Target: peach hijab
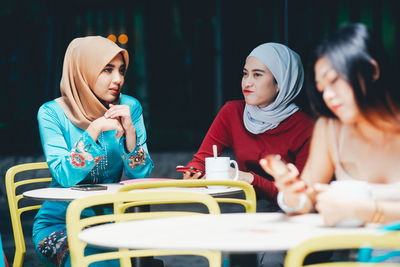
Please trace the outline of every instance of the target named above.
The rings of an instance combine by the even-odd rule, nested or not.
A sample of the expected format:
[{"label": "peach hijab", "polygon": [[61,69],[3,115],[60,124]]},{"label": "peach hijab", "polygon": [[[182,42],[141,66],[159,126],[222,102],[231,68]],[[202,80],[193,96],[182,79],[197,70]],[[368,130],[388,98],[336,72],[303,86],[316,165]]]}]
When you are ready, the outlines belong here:
[{"label": "peach hijab", "polygon": [[[64,58],[62,78],[60,83],[61,97],[55,100],[60,106],[70,121],[76,126],[85,131],[91,122],[104,115],[107,109],[96,96],[91,89],[95,84],[99,75],[106,65],[120,52],[124,58],[127,69],[129,61],[129,56],[126,50],[121,48],[109,39],[99,36],[90,36],[73,39],[68,47]],[[118,104],[120,100],[120,96],[114,103]]]}]

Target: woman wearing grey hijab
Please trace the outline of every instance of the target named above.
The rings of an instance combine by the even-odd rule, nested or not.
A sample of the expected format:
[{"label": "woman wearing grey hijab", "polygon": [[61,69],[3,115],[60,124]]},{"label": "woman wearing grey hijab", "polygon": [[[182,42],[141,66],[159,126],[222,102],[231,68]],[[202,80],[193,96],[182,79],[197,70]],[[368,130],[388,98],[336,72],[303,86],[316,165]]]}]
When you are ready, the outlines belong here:
[{"label": "woman wearing grey hijab", "polygon": [[[276,198],[278,191],[274,184],[272,177],[263,171],[259,166],[259,160],[269,154],[279,154],[286,161],[295,164],[298,169],[302,170],[308,155],[309,143],[313,125],[312,119],[300,110],[293,102],[294,98],[298,95],[302,87],[304,78],[303,67],[299,55],[284,45],[276,43],[265,43],[255,48],[247,57],[243,68],[242,89],[244,100],[228,101],[222,108],[211,126],[198,151],[188,166],[204,171],[204,158],[213,156],[213,145],[217,145],[218,154],[222,153],[226,148],[231,148],[234,154],[240,170],[239,179],[250,183],[257,189],[259,198],[265,200],[269,207],[261,210],[265,211],[276,211],[278,208],[276,204]],[[197,179],[201,177],[201,173],[194,173],[184,172],[184,179]]]}]

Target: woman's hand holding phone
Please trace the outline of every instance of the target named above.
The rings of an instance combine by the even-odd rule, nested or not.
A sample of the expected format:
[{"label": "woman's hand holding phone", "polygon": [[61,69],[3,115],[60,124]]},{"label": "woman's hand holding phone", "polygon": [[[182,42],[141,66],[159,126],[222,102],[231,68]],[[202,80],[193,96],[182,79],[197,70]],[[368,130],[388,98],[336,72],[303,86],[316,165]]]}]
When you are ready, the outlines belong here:
[{"label": "woman's hand holding phone", "polygon": [[285,191],[291,188],[290,191],[295,192],[304,191],[306,188],[306,184],[299,179],[299,173],[297,169],[294,164],[284,162],[279,155],[268,155],[259,162],[264,171],[271,175],[275,179],[275,184],[280,191]]},{"label": "woman's hand holding phone", "polygon": [[175,167],[178,172],[183,172],[183,179],[203,179],[205,178],[205,174],[204,171],[198,169],[193,167],[188,167],[179,165]]},{"label": "woman's hand holding phone", "polygon": [[271,175],[274,178],[276,187],[277,187],[280,193],[284,195],[284,201],[287,207],[297,207],[299,203],[302,196],[307,193],[307,184],[303,180],[299,179],[299,172],[294,164],[284,162],[279,155],[268,155],[259,162],[264,171]]}]

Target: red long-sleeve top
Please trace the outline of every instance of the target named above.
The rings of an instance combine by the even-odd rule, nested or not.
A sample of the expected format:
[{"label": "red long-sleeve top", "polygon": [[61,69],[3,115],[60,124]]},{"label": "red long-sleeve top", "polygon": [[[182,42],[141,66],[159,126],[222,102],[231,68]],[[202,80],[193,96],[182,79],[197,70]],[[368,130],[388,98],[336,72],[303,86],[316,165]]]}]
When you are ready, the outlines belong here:
[{"label": "red long-sleeve top", "polygon": [[296,112],[288,118],[279,124],[277,128],[265,132],[261,134],[253,134],[246,130],[243,121],[243,115],[245,104],[244,100],[228,101],[222,108],[215,119],[207,133],[197,153],[195,154],[193,159],[188,165],[205,171],[205,158],[213,156],[212,146],[217,144],[218,155],[222,154],[225,148],[231,148],[235,156],[240,171],[251,172],[254,176],[253,185],[258,188],[257,192],[261,192],[269,198],[275,201],[278,191],[273,182],[273,178],[265,172],[259,165],[259,160],[263,157],[269,154],[280,154],[285,161],[295,164],[299,171],[302,171],[308,156],[310,140],[313,126],[313,119],[301,111]]}]

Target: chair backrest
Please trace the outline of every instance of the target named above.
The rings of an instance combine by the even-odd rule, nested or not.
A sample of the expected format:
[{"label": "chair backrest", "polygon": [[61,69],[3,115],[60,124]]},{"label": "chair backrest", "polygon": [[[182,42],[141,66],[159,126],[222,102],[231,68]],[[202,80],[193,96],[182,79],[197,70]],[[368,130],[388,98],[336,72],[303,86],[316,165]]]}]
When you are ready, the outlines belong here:
[{"label": "chair backrest", "polygon": [[[330,250],[355,249],[359,249],[367,246],[370,247],[382,249],[400,249],[400,231],[395,231],[383,233],[377,231],[376,234],[349,234],[326,236],[313,238],[302,243],[288,251],[285,261],[285,267],[292,267],[309,266],[307,265],[303,265],[306,256],[314,252]],[[366,263],[354,262],[349,259],[349,261],[318,263],[320,264],[312,264],[313,267],[318,266],[336,266],[340,267],[351,266],[382,266],[384,263],[379,263],[375,264],[371,263]],[[394,264],[387,263],[387,266],[391,266]]]},{"label": "chair backrest", "polygon": [[196,187],[219,186],[236,187],[242,189],[245,195],[245,199],[222,197],[215,197],[216,201],[220,203],[235,203],[244,206],[245,210],[252,213],[256,212],[256,206],[257,204],[255,191],[252,185],[248,183],[243,181],[231,180],[217,180],[213,181],[205,180],[172,180],[170,181],[150,181],[148,182],[144,181],[127,184],[119,189],[120,192],[124,192],[131,191],[137,189],[157,188],[172,187]]},{"label": "chair backrest", "polygon": [[[138,191],[134,192],[121,192],[91,196],[74,200],[68,206],[66,218],[67,232],[72,266],[88,266],[90,263],[103,260],[120,259],[121,266],[131,266],[130,261],[130,257],[162,256],[167,255],[199,255],[207,258],[209,262],[210,266],[221,266],[221,252],[179,251],[149,250],[135,250],[119,249],[119,251],[113,251],[91,255],[84,255],[84,250],[87,244],[78,239],[79,232],[86,227],[103,223],[116,222],[166,217],[199,214],[192,212],[182,212],[170,211],[125,213],[126,204],[132,204],[128,206],[141,205],[183,203],[198,203],[202,204],[208,208],[209,213],[216,214],[220,213],[219,205],[211,196],[200,193],[194,193],[178,191],[165,191],[161,192],[151,191]],[[114,214],[103,214],[81,219],[81,214],[84,209],[106,204],[113,204],[114,210]]]},{"label": "chair backrest", "polygon": [[22,186],[30,184],[42,183],[51,181],[52,177],[38,178],[34,178],[32,179],[24,177],[15,182],[15,176],[21,172],[32,171],[43,169],[48,169],[48,166],[46,162],[38,162],[36,163],[29,163],[17,165],[12,167],[8,169],[5,179],[7,196],[12,224],[13,231],[15,243],[15,254],[13,264],[13,266],[22,266],[26,250],[25,242],[23,232],[21,221],[21,214],[27,211],[38,209],[42,206],[40,205],[31,205],[27,204],[20,208],[19,201],[25,197],[21,193],[17,195],[17,189]]}]

